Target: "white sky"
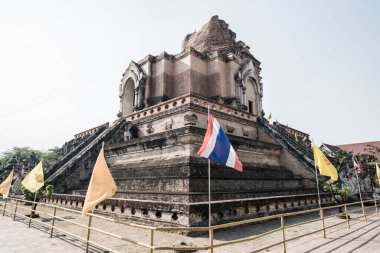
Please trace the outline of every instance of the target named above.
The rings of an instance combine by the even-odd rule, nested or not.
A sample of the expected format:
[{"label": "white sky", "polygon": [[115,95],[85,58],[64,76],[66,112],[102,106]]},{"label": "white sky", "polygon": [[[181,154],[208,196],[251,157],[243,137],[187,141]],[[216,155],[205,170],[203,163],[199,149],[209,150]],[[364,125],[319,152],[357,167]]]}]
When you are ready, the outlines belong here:
[{"label": "white sky", "polygon": [[45,150],[53,146],[61,146],[79,132],[115,119],[119,108],[118,88],[122,74],[131,60],[138,61],[148,54],[156,55],[163,51],[174,54],[179,52],[182,40],[187,34],[199,29],[215,14],[226,21],[237,35],[237,39],[243,41],[251,47],[251,51],[261,63],[264,89],[263,106],[267,116],[270,112],[281,122],[310,134],[315,141],[336,144],[380,140],[380,114],[378,110],[380,87],[377,75],[380,71],[380,1],[219,1],[16,1],[0,1],[0,152],[15,146],[29,146]]}]

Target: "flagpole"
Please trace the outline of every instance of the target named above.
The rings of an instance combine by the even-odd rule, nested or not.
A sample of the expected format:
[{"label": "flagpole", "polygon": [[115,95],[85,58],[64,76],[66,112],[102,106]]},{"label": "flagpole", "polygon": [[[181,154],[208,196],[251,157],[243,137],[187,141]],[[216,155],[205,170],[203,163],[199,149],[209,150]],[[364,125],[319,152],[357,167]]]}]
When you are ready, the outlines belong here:
[{"label": "flagpole", "polygon": [[39,190],[37,190],[34,195],[34,200],[32,205],[31,212],[30,214],[28,227],[30,228],[31,226],[31,221],[34,214],[35,214],[34,209],[36,200],[37,192]]},{"label": "flagpole", "polygon": [[363,200],[362,199],[361,190],[358,174],[356,168],[354,168],[355,174],[357,181],[359,193],[360,200],[361,204],[364,217],[367,222],[367,219],[365,213]]},{"label": "flagpole", "polygon": [[317,168],[319,167],[315,166],[315,170],[316,182],[317,186],[318,200],[319,208],[321,208],[320,192],[319,187],[319,183],[317,171],[318,170]]},{"label": "flagpole", "polygon": [[[209,227],[211,227],[211,170],[210,161],[208,158],[208,206],[209,216],[208,214],[209,218]],[[207,115],[209,119],[210,109],[209,103],[207,107],[208,111],[208,115]]]},{"label": "flagpole", "polygon": [[[319,208],[321,209],[320,191],[319,186],[318,174],[317,172],[319,168],[318,166],[315,166],[315,173],[317,188],[318,200]],[[315,156],[315,152],[313,147],[314,158]],[[312,138],[312,140],[314,146],[314,141]]]}]

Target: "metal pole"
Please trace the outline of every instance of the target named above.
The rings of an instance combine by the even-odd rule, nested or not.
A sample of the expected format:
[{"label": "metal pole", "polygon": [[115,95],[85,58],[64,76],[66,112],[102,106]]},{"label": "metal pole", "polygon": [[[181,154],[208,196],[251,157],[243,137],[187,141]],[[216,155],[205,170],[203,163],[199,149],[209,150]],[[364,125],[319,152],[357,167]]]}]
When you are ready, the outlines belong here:
[{"label": "metal pole", "polygon": [[209,232],[210,248],[210,252],[213,253],[214,251],[214,230],[213,228],[209,228]]},{"label": "metal pole", "polygon": [[210,176],[211,178],[210,167],[210,160],[208,160],[208,202],[209,206],[208,204],[209,214],[209,227],[211,227],[211,212],[212,214],[211,209],[211,183]]},{"label": "metal pole", "polygon": [[86,250],[85,252],[87,253],[89,249],[89,242],[91,229],[90,229],[92,221],[92,215],[89,215],[88,223],[87,232],[86,243],[86,247],[85,251]]},{"label": "metal pole", "polygon": [[283,248],[283,252],[286,253],[286,243],[285,230],[285,226],[284,217],[282,214],[280,220],[281,220],[281,224],[282,236]]},{"label": "metal pole", "polygon": [[317,169],[318,168],[316,165],[315,169],[316,183],[317,187],[318,199],[319,208],[321,208],[320,192],[319,187],[319,182],[318,178]]},{"label": "metal pole", "polygon": [[365,222],[367,222],[367,219],[365,211],[364,204],[362,199],[361,190],[359,179],[356,168],[354,168],[355,173],[358,185],[359,195],[361,203],[363,215],[365,219]]},{"label": "metal pole", "polygon": [[378,212],[378,208],[377,204],[376,197],[377,196],[375,192],[374,205],[375,203],[375,211],[377,216],[379,216]]},{"label": "metal pole", "polygon": [[348,226],[349,229],[350,227],[350,223],[348,215],[348,212],[347,205],[344,205],[344,208],[347,222]]},{"label": "metal pole", "polygon": [[14,222],[15,220],[16,214],[19,201],[18,199],[16,202],[16,203],[14,211],[13,220]]},{"label": "metal pole", "polygon": [[318,171],[318,166],[316,166],[315,169],[315,173],[317,189],[318,198],[318,202],[320,213],[320,219],[322,220],[323,232],[323,237],[326,238],[325,225],[324,217],[323,215],[323,211],[321,207],[321,201],[320,196],[319,183],[317,169]]},{"label": "metal pole", "polygon": [[53,230],[55,222],[56,211],[56,207],[54,207],[53,216],[51,227],[50,235],[51,239],[53,235]]},{"label": "metal pole", "polygon": [[[209,213],[209,227],[211,227],[211,170],[210,161],[208,158],[208,203],[209,207],[208,205]],[[209,119],[210,111],[210,106],[209,103],[207,107],[208,113],[208,117]]]},{"label": "metal pole", "polygon": [[35,193],[34,199],[31,210],[31,215],[30,213],[28,228],[32,227],[31,226],[31,222],[33,213],[33,211],[35,205],[37,193],[37,190]]},{"label": "metal pole", "polygon": [[5,214],[7,202],[8,199],[6,197],[3,210],[3,215],[2,213],[3,217]]},{"label": "metal pole", "polygon": [[153,253],[154,251],[153,247],[154,245],[154,231],[152,228],[150,231],[150,253]]},{"label": "metal pole", "polygon": [[326,233],[325,224],[324,213],[323,209],[320,209],[320,214],[322,222],[323,232],[323,237],[326,238]]}]

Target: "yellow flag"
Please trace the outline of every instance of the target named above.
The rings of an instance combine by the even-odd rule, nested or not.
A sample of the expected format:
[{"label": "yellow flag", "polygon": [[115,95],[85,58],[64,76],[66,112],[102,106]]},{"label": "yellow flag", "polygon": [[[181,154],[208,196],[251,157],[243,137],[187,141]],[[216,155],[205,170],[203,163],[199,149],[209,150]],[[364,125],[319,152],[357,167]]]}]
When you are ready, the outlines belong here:
[{"label": "yellow flag", "polygon": [[376,175],[379,182],[380,185],[380,168],[377,162],[376,164]]},{"label": "yellow flag", "polygon": [[28,175],[26,176],[22,182],[22,185],[28,190],[33,193],[39,190],[44,184],[44,175],[43,171],[42,162],[40,162],[34,169],[30,171]]},{"label": "yellow flag", "polygon": [[338,174],[336,169],[326,157],[320,149],[314,144],[313,145],[313,149],[315,166],[318,167],[321,175],[328,176],[335,181],[336,180],[338,179]]},{"label": "yellow flag", "polygon": [[84,215],[92,209],[98,204],[104,200],[111,197],[115,195],[117,187],[108,167],[104,155],[104,148],[102,147],[99,154],[95,165],[93,170],[91,179],[88,188],[84,204],[82,211],[82,215]]},{"label": "yellow flag", "polygon": [[11,186],[12,181],[13,177],[13,169],[11,172],[2,184],[0,184],[0,192],[3,196],[3,199],[6,199],[8,197]]}]

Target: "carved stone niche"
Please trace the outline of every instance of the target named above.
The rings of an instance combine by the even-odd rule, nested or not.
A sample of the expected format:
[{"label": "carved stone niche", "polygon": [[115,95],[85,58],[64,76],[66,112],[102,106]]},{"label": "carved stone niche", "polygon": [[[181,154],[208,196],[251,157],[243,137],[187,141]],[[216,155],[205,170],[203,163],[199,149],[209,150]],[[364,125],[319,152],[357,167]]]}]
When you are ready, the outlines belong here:
[{"label": "carved stone niche", "polygon": [[235,127],[233,127],[227,124],[226,127],[227,133],[233,134],[235,130]]},{"label": "carved stone niche", "polygon": [[242,130],[243,136],[248,137],[249,137],[250,131],[248,129],[242,128]]},{"label": "carved stone niche", "polygon": [[125,125],[124,136],[124,141],[126,141],[132,139],[138,138],[138,127],[134,125],[130,122],[127,122],[126,127]]},{"label": "carved stone niche", "polygon": [[169,130],[172,129],[173,121],[173,119],[168,120],[170,121],[165,122],[165,130]]},{"label": "carved stone niche", "polygon": [[147,129],[146,130],[148,134],[150,134],[154,133],[153,123],[151,122],[147,124]]},{"label": "carved stone niche", "polygon": [[184,125],[187,126],[195,126],[197,122],[198,118],[197,115],[189,112],[184,115]]},{"label": "carved stone niche", "polygon": [[221,98],[224,104],[236,108],[239,102],[239,99],[234,97],[224,97],[226,98]]},{"label": "carved stone niche", "polygon": [[239,109],[243,111],[247,111],[248,110],[248,106],[241,104],[238,105],[238,109]]}]

